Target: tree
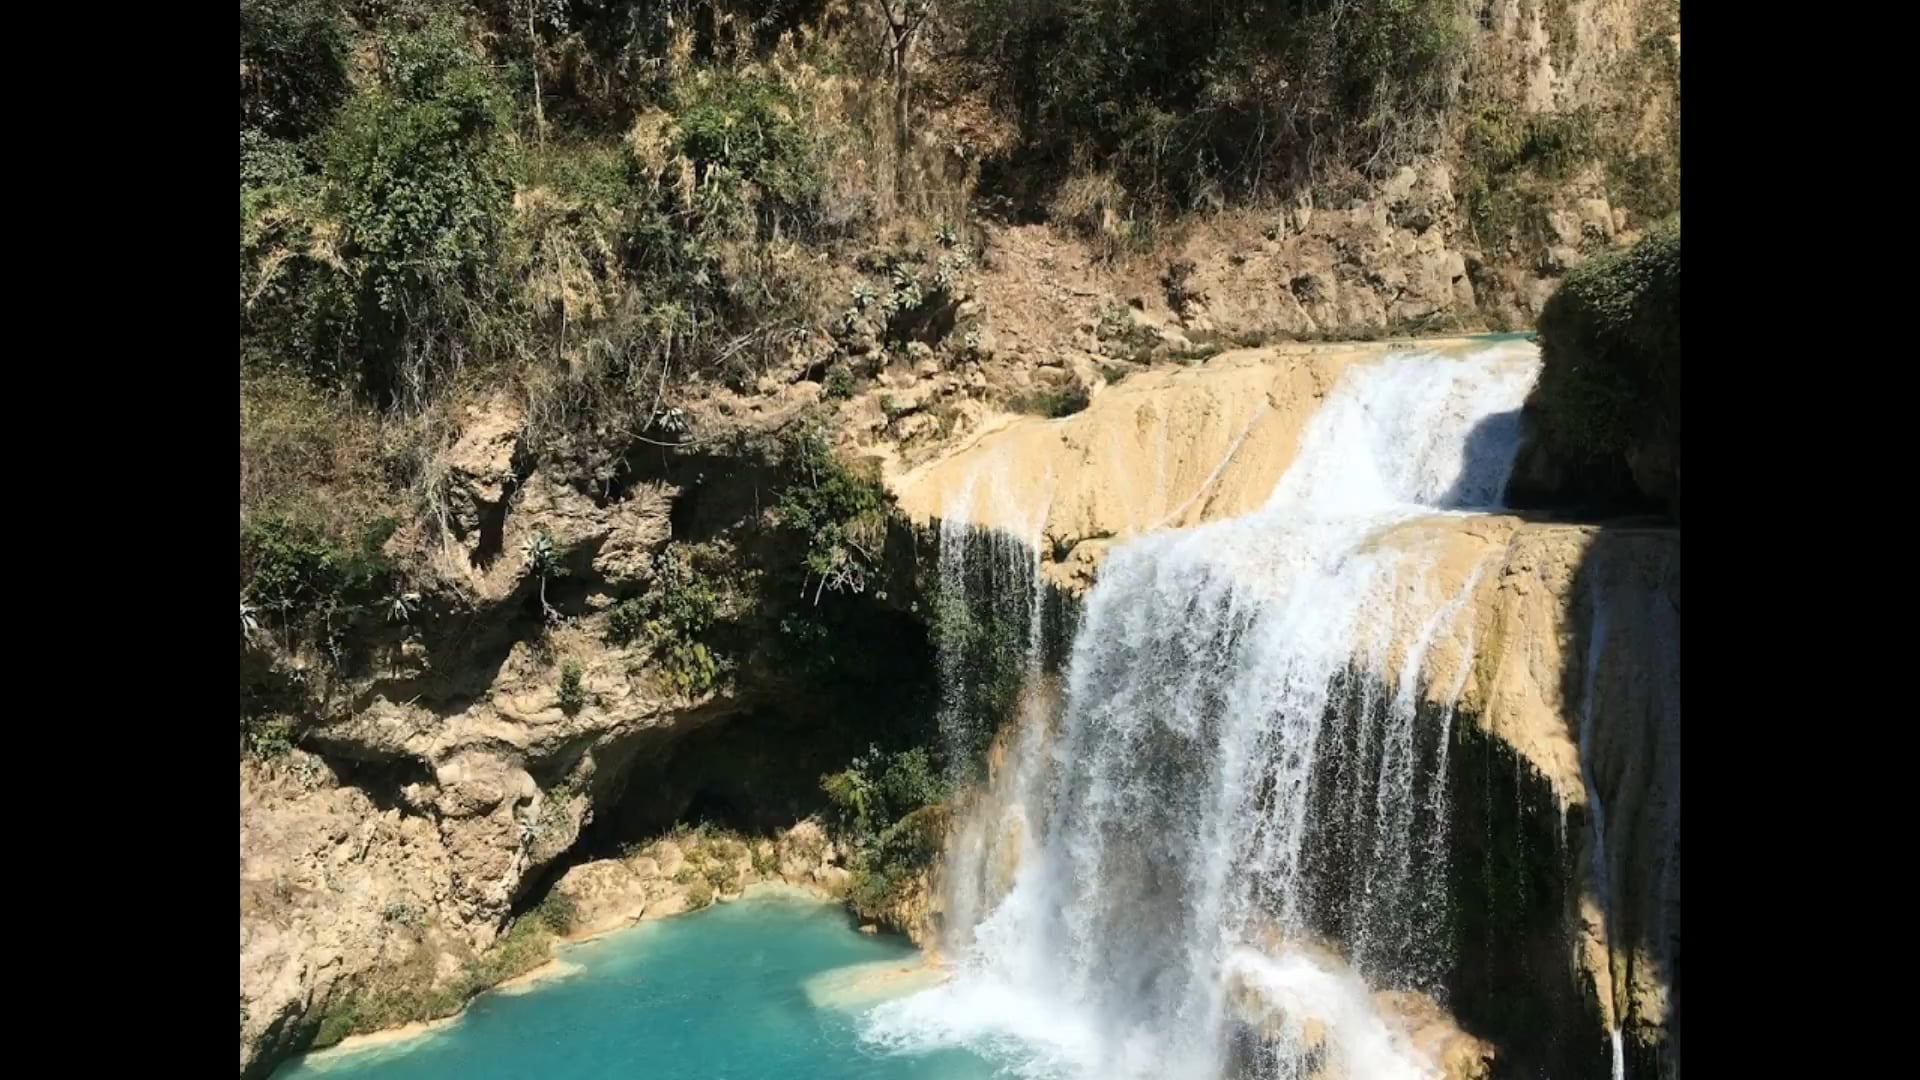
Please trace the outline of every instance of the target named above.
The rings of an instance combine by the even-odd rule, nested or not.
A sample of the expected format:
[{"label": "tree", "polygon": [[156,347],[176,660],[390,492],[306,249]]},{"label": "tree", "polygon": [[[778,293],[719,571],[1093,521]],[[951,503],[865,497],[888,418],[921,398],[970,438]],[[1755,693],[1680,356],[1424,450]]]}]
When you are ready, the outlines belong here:
[{"label": "tree", "polygon": [[910,170],[908,147],[909,59],[911,50],[920,32],[932,14],[936,0],[871,0],[886,21],[889,38],[889,68],[894,84],[895,200],[900,201],[908,184]]},{"label": "tree", "polygon": [[536,133],[540,146],[544,149],[546,128],[540,70],[542,61],[542,39],[539,28],[541,22],[563,36],[568,29],[565,0],[518,0],[519,14],[523,16],[529,45],[530,69],[533,82],[533,102]]}]

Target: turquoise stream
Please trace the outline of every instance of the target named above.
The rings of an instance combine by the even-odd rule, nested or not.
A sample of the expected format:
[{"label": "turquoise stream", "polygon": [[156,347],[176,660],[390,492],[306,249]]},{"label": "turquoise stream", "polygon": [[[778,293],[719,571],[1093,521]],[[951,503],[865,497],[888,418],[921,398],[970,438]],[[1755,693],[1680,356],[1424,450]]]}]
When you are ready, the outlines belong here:
[{"label": "turquoise stream", "polygon": [[906,990],[917,955],[903,941],[857,934],[840,908],[785,894],[758,891],[746,899],[694,915],[654,922],[563,950],[560,958],[581,971],[516,992],[483,994],[455,1023],[408,1041],[314,1054],[282,1069],[275,1080],[587,1080],[773,1080],[985,1080],[998,1074],[991,1064],[957,1049],[909,1056],[862,1044],[858,1032],[860,1011],[892,987]]}]

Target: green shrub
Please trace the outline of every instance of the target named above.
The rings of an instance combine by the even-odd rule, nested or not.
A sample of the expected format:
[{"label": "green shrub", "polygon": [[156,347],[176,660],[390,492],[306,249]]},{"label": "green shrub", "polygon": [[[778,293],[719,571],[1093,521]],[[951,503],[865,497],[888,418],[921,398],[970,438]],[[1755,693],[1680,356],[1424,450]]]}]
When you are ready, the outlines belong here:
[{"label": "green shrub", "polygon": [[698,697],[716,684],[721,666],[720,658],[700,639],[714,625],[729,600],[730,589],[712,564],[724,562],[716,553],[702,546],[675,542],[655,556],[653,577],[645,593],[619,601],[609,610],[605,636],[613,644],[639,644],[658,659],[670,685],[684,695]]},{"label": "green shrub", "polygon": [[713,885],[704,876],[692,880],[687,889],[687,906],[689,911],[702,909],[712,904],[715,898],[715,891]]},{"label": "green shrub", "polygon": [[723,604],[725,588],[718,576],[705,565],[717,560],[717,554],[701,546],[671,542],[654,557],[652,579],[644,593],[616,604],[610,613],[608,635],[613,644],[695,639],[715,623]]},{"label": "green shrub", "polygon": [[1648,232],[1632,249],[1594,258],[1569,274],[1543,308],[1538,324],[1543,372],[1529,401],[1541,439],[1563,460],[1580,463],[1625,455],[1639,443],[1671,443],[1677,455],[1680,417],[1680,230],[1677,218]]},{"label": "green shrub", "polygon": [[391,519],[381,519],[365,530],[354,544],[346,544],[311,522],[272,513],[251,518],[241,524],[241,593],[256,609],[264,630],[283,632],[290,641],[342,633],[355,614],[377,609],[391,591],[393,567],[380,549],[397,526]]},{"label": "green shrub", "polygon": [[842,829],[855,835],[864,835],[871,831],[876,800],[873,784],[856,760],[855,765],[836,773],[821,777],[821,788],[838,815]]},{"label": "green shrub", "polygon": [[932,804],[909,812],[858,850],[853,858],[847,896],[848,906],[862,919],[883,920],[891,916],[907,891],[938,855],[948,824],[944,805]]},{"label": "green shrub", "polygon": [[663,665],[669,684],[683,696],[697,697],[711,690],[717,681],[720,669],[718,661],[704,643],[676,641],[668,645],[662,658]]},{"label": "green shrub", "polygon": [[575,715],[586,704],[587,696],[583,686],[583,671],[578,661],[569,659],[563,662],[557,694],[560,707],[568,715]]},{"label": "green shrub", "polygon": [[828,399],[846,399],[852,397],[855,391],[855,380],[851,370],[845,363],[838,363],[829,367],[826,374],[823,393]]},{"label": "green shrub", "polygon": [[510,97],[485,58],[471,49],[458,21],[436,17],[418,31],[380,38],[383,80],[353,96],[327,135],[325,155],[329,208],[340,224],[339,248],[353,266],[362,330],[361,390],[378,402],[419,401],[448,360],[438,353],[463,341],[474,313],[468,306],[493,268],[513,190]]},{"label": "green shrub", "polygon": [[821,786],[835,812],[836,829],[862,847],[880,845],[894,825],[918,811],[941,802],[947,795],[946,785],[926,748],[916,747],[890,754],[873,745],[841,771],[821,777]]},{"label": "green shrub", "polygon": [[320,129],[349,92],[347,27],[336,5],[326,0],[240,0],[240,127],[278,138],[300,138]]},{"label": "green shrub", "polygon": [[[774,80],[711,69],[692,73],[630,48],[703,18],[682,0],[636,12],[568,10],[569,50],[607,46],[610,68],[574,71],[561,81],[578,95],[574,116],[604,92],[586,84],[647,74],[648,99],[671,110],[657,145],[605,136],[630,124],[636,100],[605,100],[590,132],[554,130],[523,156],[514,138],[514,91],[526,60],[524,26],[502,36],[491,9],[466,16],[437,3],[367,9],[356,37],[325,0],[251,0],[243,5],[240,302],[242,362],[249,369],[286,366],[322,387],[409,411],[424,407],[452,373],[470,365],[503,362],[531,367],[525,389],[538,400],[527,437],[542,450],[610,415],[658,438],[686,434],[671,429],[671,394],[691,379],[717,376],[742,387],[786,350],[810,313],[816,270],[773,247],[816,220],[822,161],[802,98]],[[347,53],[373,60],[352,94],[344,73]],[[755,32],[790,25],[794,11],[781,4]],[[548,80],[556,78],[554,52],[535,48]],[[534,366],[549,356],[564,361],[564,378]],[[718,48],[710,25],[694,34]]]},{"label": "green shrub", "polygon": [[1218,188],[1254,193],[1303,179],[1309,170],[1328,163],[1380,166],[1419,148],[1447,99],[1466,46],[1466,30],[1454,0],[1248,0],[1206,4],[1177,0],[1078,0],[1072,3],[1019,0],[959,0],[952,9],[961,30],[963,52],[1019,113],[1033,158],[1111,168],[1120,186],[1148,204],[1200,205]]},{"label": "green shrub", "polygon": [[283,717],[265,718],[243,718],[242,723],[243,750],[251,756],[264,761],[274,760],[287,755],[293,748],[293,736],[291,723]]},{"label": "green shrub", "polygon": [[893,756],[880,776],[878,790],[886,805],[897,814],[905,814],[939,801],[944,797],[944,786],[925,747],[915,747]]},{"label": "green shrub", "polygon": [[864,592],[870,577],[879,572],[889,523],[895,511],[892,496],[873,472],[855,472],[835,456],[824,435],[816,428],[799,428],[786,440],[782,451],[785,480],[772,511],[777,526],[805,546],[803,589],[811,584],[816,605],[823,590]]},{"label": "green shrub", "polygon": [[578,920],[578,905],[570,895],[551,890],[536,909],[537,916],[552,933],[563,936],[572,930]]},{"label": "green shrub", "polygon": [[641,638],[645,632],[650,615],[649,606],[643,597],[633,597],[616,602],[609,610],[605,636],[610,643],[623,644],[630,643]]},{"label": "green shrub", "polygon": [[1008,406],[1012,411],[1057,419],[1083,411],[1090,403],[1090,391],[1083,385],[1076,383],[1065,387],[1043,387],[1024,393],[1016,395],[1009,400]]},{"label": "green shrub", "polygon": [[1462,146],[1468,169],[1462,179],[1460,198],[1479,242],[1490,249],[1505,249],[1518,240],[1545,241],[1545,212],[1537,182],[1562,180],[1598,152],[1597,117],[1584,109],[1566,113],[1528,113],[1504,103],[1479,109],[1469,117]]},{"label": "green shrub", "polygon": [[755,187],[761,221],[768,226],[812,225],[823,182],[819,152],[803,121],[798,100],[777,83],[753,77],[714,73],[692,80],[681,88],[675,111],[680,151],[693,163],[702,184],[725,177],[741,179]]}]

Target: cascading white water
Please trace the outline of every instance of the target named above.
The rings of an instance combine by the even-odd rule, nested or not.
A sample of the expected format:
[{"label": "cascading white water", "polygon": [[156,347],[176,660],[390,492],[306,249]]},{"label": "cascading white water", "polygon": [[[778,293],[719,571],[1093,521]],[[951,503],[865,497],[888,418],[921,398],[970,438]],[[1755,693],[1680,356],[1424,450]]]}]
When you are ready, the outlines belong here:
[{"label": "cascading white water", "polygon": [[[1241,979],[1285,1015],[1321,1018],[1332,1043],[1330,1056],[1343,1075],[1366,1080],[1421,1080],[1427,1074],[1417,1056],[1374,1010],[1367,985],[1352,973],[1329,970],[1302,954],[1292,953],[1275,958],[1255,950],[1242,948],[1230,953],[1226,967],[1231,976]],[[1304,1031],[1294,1031],[1295,1037],[1304,1041]]]},{"label": "cascading white water", "polygon": [[[938,726],[956,780],[983,750],[992,720],[983,714],[979,680],[1008,675],[979,670],[983,652],[1000,664],[1017,656],[1019,682],[1030,683],[1042,667],[1048,594],[1038,565],[1052,476],[1042,476],[1035,492],[1014,506],[1013,463],[1003,455],[989,459],[952,492],[942,509],[939,532],[937,616],[944,634],[937,650],[942,697]],[[965,946],[978,919],[999,896],[998,876],[1032,831],[1026,819],[1033,766],[1048,727],[1045,717],[1022,718],[1013,757],[1018,767],[981,798],[950,840],[945,878],[945,915],[955,934],[948,947]],[[969,523],[977,499],[991,502],[994,519],[1012,524],[1012,531],[978,530]],[[1018,707],[1025,715],[1041,705],[1029,692]],[[1019,642],[1000,640],[1018,634]]]},{"label": "cascading white water", "polygon": [[[1581,775],[1586,791],[1590,823],[1593,880],[1600,907],[1604,939],[1610,950],[1617,934],[1607,861],[1606,822],[1603,799],[1593,771],[1593,727],[1595,720],[1595,686],[1602,656],[1608,640],[1608,629],[1604,590],[1597,587],[1589,591],[1593,607],[1588,652],[1585,665],[1579,738]],[[1626,1071],[1623,1035],[1617,1015],[1617,995],[1613,995],[1607,1012],[1615,1017],[1609,1028],[1611,1059],[1611,1080],[1625,1080]],[[1593,574],[1596,581],[1603,578],[1597,555]],[[1613,970],[1609,957],[1609,973]]]},{"label": "cascading white water", "polygon": [[[1464,633],[1452,624],[1465,595],[1428,596],[1418,547],[1375,543],[1385,529],[1422,516],[1497,505],[1520,437],[1518,410],[1538,371],[1532,356],[1492,350],[1464,359],[1409,354],[1349,367],[1304,431],[1296,458],[1261,511],[1237,519],[1139,537],[1109,552],[1074,640],[1058,737],[1023,741],[1046,755],[1025,816],[1040,827],[1007,896],[978,923],[948,985],[874,1010],[867,1032],[878,1043],[915,1048],[961,1043],[1004,1057],[1026,1076],[1215,1078],[1226,1068],[1230,983],[1264,995],[1279,1010],[1310,1010],[1351,1058],[1405,1065],[1353,1077],[1422,1075],[1409,1050],[1382,1042],[1351,984],[1318,967],[1299,946],[1312,937],[1334,937],[1370,984],[1433,987],[1442,953],[1432,908],[1444,876],[1444,738],[1417,728],[1422,657],[1438,637]],[[1401,648],[1398,682],[1381,686],[1393,646]]]}]

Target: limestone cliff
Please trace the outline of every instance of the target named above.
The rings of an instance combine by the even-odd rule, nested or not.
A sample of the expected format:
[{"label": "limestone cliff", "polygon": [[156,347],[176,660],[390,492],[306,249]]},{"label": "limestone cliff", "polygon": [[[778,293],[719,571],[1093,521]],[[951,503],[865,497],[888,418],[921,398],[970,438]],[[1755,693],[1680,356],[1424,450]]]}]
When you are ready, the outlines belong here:
[{"label": "limestone cliff", "polygon": [[[821,804],[817,782],[912,713],[868,708],[831,724],[843,694],[906,703],[928,667],[924,635],[903,609],[912,597],[832,596],[804,607],[784,582],[806,550],[768,525],[768,502],[780,475],[758,451],[654,453],[623,467],[620,482],[602,485],[564,458],[531,459],[516,410],[500,401],[480,409],[444,456],[443,530],[402,532],[389,543],[409,551],[409,596],[359,653],[321,654],[264,632],[243,637],[243,662],[265,670],[281,694],[267,704],[293,717],[293,748],[272,756],[244,753],[239,767],[241,1075],[262,1075],[333,1021],[324,1036],[447,1013],[502,974],[503,932],[544,896],[559,897],[575,932],[724,899],[754,880],[780,880],[830,893],[844,885],[837,850],[820,835],[790,832]],[[667,595],[668,550],[695,551],[710,626],[696,642],[708,667],[675,668],[642,639],[613,632],[619,602],[637,595]],[[707,821],[748,834],[703,845],[664,836],[675,824]],[[793,612],[830,635],[839,652],[823,656],[780,628]],[[536,536],[555,553],[544,575],[524,552]]]},{"label": "limestone cliff", "polygon": [[[1099,390],[1089,409],[1060,420],[1001,417],[945,455],[891,478],[903,511],[919,524],[949,519],[1004,532],[1039,547],[1044,571],[1063,585],[1084,588],[1102,551],[1113,541],[1158,528],[1176,528],[1237,516],[1261,506],[1292,459],[1301,430],[1345,366],[1410,350],[1453,352],[1484,348],[1487,342],[1458,338],[1372,344],[1285,344],[1223,353],[1197,368],[1163,367]],[[1520,353],[1532,348],[1518,339],[1501,347]]]}]

